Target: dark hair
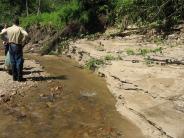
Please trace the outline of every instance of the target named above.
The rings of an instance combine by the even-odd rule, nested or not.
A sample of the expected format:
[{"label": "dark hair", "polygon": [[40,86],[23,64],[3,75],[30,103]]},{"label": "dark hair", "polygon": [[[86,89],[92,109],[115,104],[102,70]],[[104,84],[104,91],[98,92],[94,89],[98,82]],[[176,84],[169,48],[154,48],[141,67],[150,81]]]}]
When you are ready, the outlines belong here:
[{"label": "dark hair", "polygon": [[19,25],[19,18],[17,17],[15,17],[13,21],[13,22],[15,25]]},{"label": "dark hair", "polygon": [[8,26],[7,23],[2,24],[4,25],[4,29],[5,28]]}]

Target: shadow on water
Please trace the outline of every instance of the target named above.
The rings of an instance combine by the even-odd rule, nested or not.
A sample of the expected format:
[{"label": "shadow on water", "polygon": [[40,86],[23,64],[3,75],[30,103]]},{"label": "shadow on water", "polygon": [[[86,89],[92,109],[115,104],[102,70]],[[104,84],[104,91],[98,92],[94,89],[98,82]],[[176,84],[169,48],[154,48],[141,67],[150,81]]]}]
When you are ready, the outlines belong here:
[{"label": "shadow on water", "polygon": [[66,75],[63,75],[59,76],[55,76],[45,77],[41,76],[37,77],[27,77],[27,79],[29,79],[33,81],[42,81],[55,80],[67,80],[68,79]]},{"label": "shadow on water", "polygon": [[24,70],[30,70],[34,69],[34,67],[24,67]]},{"label": "shadow on water", "polygon": [[[44,71],[36,70],[34,71],[23,71],[23,75],[28,75],[34,73],[42,73]],[[25,70],[25,69],[24,68],[24,70]]]}]

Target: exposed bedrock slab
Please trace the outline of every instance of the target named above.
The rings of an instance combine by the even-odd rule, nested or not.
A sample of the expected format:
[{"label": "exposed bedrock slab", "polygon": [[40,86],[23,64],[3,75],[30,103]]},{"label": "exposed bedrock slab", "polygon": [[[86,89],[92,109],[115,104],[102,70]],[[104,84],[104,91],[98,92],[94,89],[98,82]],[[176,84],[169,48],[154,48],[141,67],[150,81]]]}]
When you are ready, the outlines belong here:
[{"label": "exposed bedrock slab", "polygon": [[[98,71],[101,76],[105,76],[109,88],[111,92],[117,100],[116,106],[118,111],[123,115],[127,117],[140,127],[146,138],[184,138],[184,71],[184,67],[182,64],[178,65],[173,65],[179,63],[177,62],[183,62],[183,44],[175,47],[170,47],[167,45],[162,45],[162,46],[147,42],[141,43],[134,38],[132,39],[103,39],[99,38],[98,40],[91,41],[83,39],[70,44],[68,51],[66,53],[83,65],[91,58],[104,59],[107,55],[111,55],[115,57],[120,57],[124,60],[114,60],[107,64],[109,65],[101,66]],[[156,49],[160,47],[163,49],[161,53],[150,53],[149,56],[157,61],[166,63],[171,60],[176,62],[172,65],[170,64],[163,66],[153,64],[150,68],[145,63],[144,57],[139,55],[127,55],[127,50],[129,49],[133,50],[146,49]],[[132,62],[137,61],[139,62]]]},{"label": "exposed bedrock slab", "polygon": [[[113,61],[111,65],[100,69],[99,71],[106,74],[106,78],[110,89],[117,99],[118,100],[117,107],[120,112],[133,120],[139,125],[139,121],[136,122],[137,117],[147,122],[148,128],[153,126],[152,131],[142,130],[145,131],[145,135],[149,135],[151,138],[151,134],[155,134],[155,131],[160,131],[160,134],[153,135],[153,137],[165,137],[184,138],[184,101],[183,97],[184,93],[184,87],[183,85],[184,81],[183,76],[184,70],[179,68],[175,69],[165,66],[164,67],[160,66],[148,67],[141,63],[133,63],[122,61]],[[130,115],[134,113],[134,116]]]}]

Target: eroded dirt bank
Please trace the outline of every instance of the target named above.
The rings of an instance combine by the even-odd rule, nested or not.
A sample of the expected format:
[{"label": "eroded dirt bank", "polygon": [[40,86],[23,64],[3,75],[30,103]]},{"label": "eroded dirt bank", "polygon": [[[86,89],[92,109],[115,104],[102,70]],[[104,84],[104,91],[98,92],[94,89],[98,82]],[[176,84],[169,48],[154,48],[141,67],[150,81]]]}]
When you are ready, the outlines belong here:
[{"label": "eroded dirt bank", "polygon": [[[184,54],[184,46],[183,35],[178,36],[170,35],[168,41],[163,42],[157,38],[154,42],[143,41],[145,40],[144,36],[138,35],[131,35],[123,38],[117,37],[110,39],[105,37],[101,37],[94,40],[83,39],[70,43],[69,49],[64,52],[67,56],[73,58],[83,65],[87,65],[87,66],[96,64],[99,68],[96,70],[98,74],[106,79],[109,88],[111,92],[116,98],[117,101],[116,106],[119,112],[133,121],[142,131],[147,138],[184,138],[184,85],[183,87],[184,79],[184,68],[183,64]],[[102,60],[106,63],[104,64],[97,62]]]},{"label": "eroded dirt bank", "polygon": [[[25,61],[24,72],[24,76],[28,81],[20,83],[13,82],[11,77],[7,73],[2,70],[3,66],[1,66],[0,76],[1,93],[0,116],[0,137],[5,138],[38,138],[42,137],[47,138],[106,138],[144,138],[139,128],[126,118],[119,115],[114,106],[115,105],[115,101],[111,94],[109,93],[104,81],[100,78],[92,73],[84,70],[81,70],[79,65],[72,61],[62,57],[48,56],[41,57],[39,56],[29,55]],[[2,62],[3,64],[3,57],[1,57]],[[40,64],[44,67],[43,69]]]}]

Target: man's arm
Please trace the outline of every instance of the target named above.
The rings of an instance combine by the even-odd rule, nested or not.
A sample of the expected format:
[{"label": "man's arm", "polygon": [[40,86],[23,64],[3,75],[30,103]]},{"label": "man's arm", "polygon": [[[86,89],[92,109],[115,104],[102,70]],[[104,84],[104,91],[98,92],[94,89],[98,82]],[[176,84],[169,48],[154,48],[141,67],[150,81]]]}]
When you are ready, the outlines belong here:
[{"label": "man's arm", "polygon": [[21,32],[23,35],[23,37],[22,42],[25,43],[27,36],[28,38],[28,33],[22,28],[20,27]]},{"label": "man's arm", "polygon": [[21,32],[24,36],[24,37],[28,37],[28,33],[22,28],[20,28]]},{"label": "man's arm", "polygon": [[3,35],[7,33],[7,31],[8,30],[4,29],[0,32],[0,35]]},{"label": "man's arm", "polygon": [[4,40],[2,41],[7,41],[7,39],[5,35],[7,34],[7,30],[5,29],[3,29],[0,33],[0,39]]}]

